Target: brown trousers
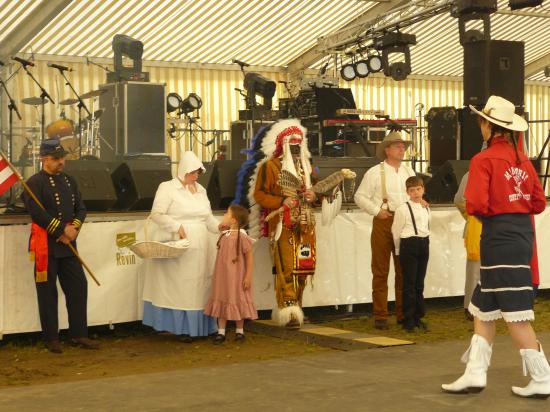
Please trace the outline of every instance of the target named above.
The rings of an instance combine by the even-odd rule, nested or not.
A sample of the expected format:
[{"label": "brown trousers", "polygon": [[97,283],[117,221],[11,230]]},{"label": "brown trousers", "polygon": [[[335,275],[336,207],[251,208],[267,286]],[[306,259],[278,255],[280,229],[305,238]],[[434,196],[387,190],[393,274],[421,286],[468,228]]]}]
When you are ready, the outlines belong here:
[{"label": "brown trousers", "polygon": [[373,307],[373,312],[375,320],[386,320],[388,317],[388,307],[387,303],[388,299],[388,277],[390,266],[390,258],[393,253],[393,257],[395,272],[395,288],[396,314],[398,322],[403,320],[402,301],[402,274],[399,257],[395,255],[395,249],[391,229],[393,221],[393,216],[387,219],[379,219],[375,217],[373,220],[373,226],[371,234],[371,245],[372,257],[371,268],[373,275],[372,287]]},{"label": "brown trousers", "polygon": [[283,308],[289,304],[296,304],[301,307],[303,294],[306,284],[306,276],[298,276],[293,273],[294,265],[294,247],[291,239],[293,235],[289,229],[284,228],[279,239],[273,246],[273,259],[276,272],[275,277],[275,284],[277,304],[279,308]]}]

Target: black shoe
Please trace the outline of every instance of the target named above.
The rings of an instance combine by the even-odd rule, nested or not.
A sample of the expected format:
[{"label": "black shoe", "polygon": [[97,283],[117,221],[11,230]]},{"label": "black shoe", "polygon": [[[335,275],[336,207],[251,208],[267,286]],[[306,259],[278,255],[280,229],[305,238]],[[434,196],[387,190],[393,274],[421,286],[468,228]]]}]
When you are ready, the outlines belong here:
[{"label": "black shoe", "polygon": [[415,326],[414,322],[411,321],[407,322],[403,321],[402,326],[403,329],[407,332],[414,332]]},{"label": "black shoe", "polygon": [[63,350],[61,344],[59,340],[52,340],[45,343],[47,348],[50,352],[59,354],[63,352]]},{"label": "black shoe", "polygon": [[427,323],[426,322],[422,320],[418,320],[416,325],[417,327],[425,332],[429,332],[429,328]]},{"label": "black shoe", "polygon": [[218,334],[214,337],[213,342],[213,344],[218,345],[224,343],[226,338],[225,335],[219,334]]},{"label": "black shoe", "polygon": [[389,328],[387,321],[388,320],[383,319],[379,319],[374,321],[374,326],[376,329],[383,330],[388,330]]},{"label": "black shoe", "polygon": [[474,320],[474,316],[470,313],[468,309],[464,309],[465,315],[465,319],[469,321],[473,321]]},{"label": "black shoe", "polygon": [[70,341],[71,345],[79,347],[84,349],[88,349],[95,350],[99,349],[99,343],[92,340],[86,337],[81,337],[77,338],[72,338]]},{"label": "black shoe", "polygon": [[236,333],[235,336],[234,341],[239,342],[244,342],[245,340],[245,335],[241,333]]},{"label": "black shoe", "polygon": [[181,335],[181,336],[180,340],[184,343],[193,343],[194,340],[193,337],[192,337],[188,335]]}]

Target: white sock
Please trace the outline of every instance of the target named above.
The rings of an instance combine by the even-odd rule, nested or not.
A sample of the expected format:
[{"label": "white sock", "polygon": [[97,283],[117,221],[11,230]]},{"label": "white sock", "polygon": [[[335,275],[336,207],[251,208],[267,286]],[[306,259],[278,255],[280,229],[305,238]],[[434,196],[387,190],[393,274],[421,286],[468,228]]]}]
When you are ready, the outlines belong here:
[{"label": "white sock", "polygon": [[220,329],[222,328],[218,329],[218,334],[226,336],[225,335],[225,329]]},{"label": "white sock", "polygon": [[243,334],[244,336],[244,328],[236,328],[236,333],[239,334]]}]

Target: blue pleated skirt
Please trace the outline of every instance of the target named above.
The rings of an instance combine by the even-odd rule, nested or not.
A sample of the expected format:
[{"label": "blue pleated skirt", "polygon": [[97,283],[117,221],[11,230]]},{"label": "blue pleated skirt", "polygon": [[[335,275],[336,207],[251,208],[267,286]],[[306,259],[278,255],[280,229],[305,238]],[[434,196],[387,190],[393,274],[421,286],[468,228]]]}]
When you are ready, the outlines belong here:
[{"label": "blue pleated skirt", "polygon": [[204,315],[203,310],[188,310],[190,311],[170,309],[155,306],[150,302],[144,300],[143,324],[151,327],[158,331],[170,332],[176,335],[188,335],[192,337],[207,336],[217,332],[218,328],[216,319],[210,316]]}]

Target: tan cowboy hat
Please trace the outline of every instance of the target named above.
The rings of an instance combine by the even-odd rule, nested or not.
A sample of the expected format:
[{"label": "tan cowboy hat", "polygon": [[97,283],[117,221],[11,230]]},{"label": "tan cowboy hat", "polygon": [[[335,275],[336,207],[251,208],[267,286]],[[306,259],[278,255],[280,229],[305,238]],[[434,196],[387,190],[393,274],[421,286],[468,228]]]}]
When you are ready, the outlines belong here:
[{"label": "tan cowboy hat", "polygon": [[499,96],[493,96],[490,96],[484,108],[480,111],[471,105],[469,106],[471,110],[492,123],[507,129],[514,131],[524,131],[528,129],[528,124],[525,119],[520,116],[515,114],[515,107],[513,103]]},{"label": "tan cowboy hat", "polygon": [[405,150],[413,143],[409,140],[404,140],[400,132],[396,131],[392,131],[384,137],[383,141],[378,144],[376,150],[376,157],[382,160],[386,159],[385,148],[394,143],[401,142],[405,144]]}]

